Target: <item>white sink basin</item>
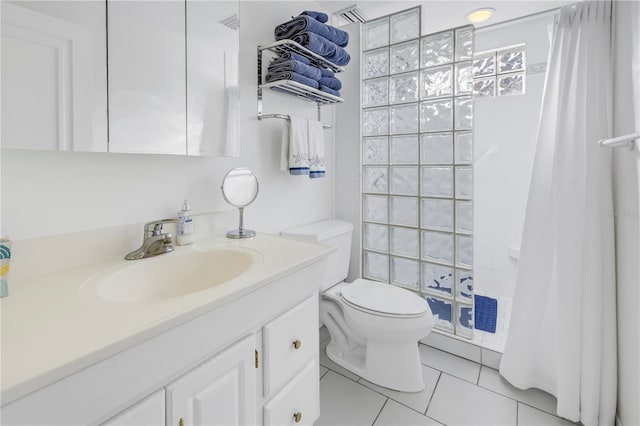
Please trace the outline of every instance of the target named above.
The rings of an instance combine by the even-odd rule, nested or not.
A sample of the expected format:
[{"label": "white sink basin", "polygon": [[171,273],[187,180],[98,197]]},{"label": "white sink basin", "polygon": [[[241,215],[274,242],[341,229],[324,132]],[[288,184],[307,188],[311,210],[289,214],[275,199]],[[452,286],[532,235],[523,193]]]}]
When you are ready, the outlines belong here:
[{"label": "white sink basin", "polygon": [[133,261],[96,275],[85,282],[81,289],[81,293],[94,292],[98,297],[108,301],[122,303],[150,303],[163,301],[202,291],[228,282],[248,271],[261,256],[257,253],[247,249],[233,248],[219,248],[202,250],[189,248],[149,258]]}]

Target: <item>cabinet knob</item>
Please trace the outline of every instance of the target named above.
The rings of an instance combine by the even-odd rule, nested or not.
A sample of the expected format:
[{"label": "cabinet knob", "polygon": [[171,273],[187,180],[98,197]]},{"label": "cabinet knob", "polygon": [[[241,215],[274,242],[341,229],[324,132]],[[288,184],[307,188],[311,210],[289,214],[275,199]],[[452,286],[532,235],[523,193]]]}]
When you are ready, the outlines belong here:
[{"label": "cabinet knob", "polygon": [[301,340],[298,339],[293,342],[293,345],[295,349],[299,349],[301,346]]},{"label": "cabinet knob", "polygon": [[180,418],[179,421],[179,426],[184,426],[184,422],[183,418]]},{"label": "cabinet knob", "polygon": [[302,413],[300,412],[296,412],[293,416],[296,423],[300,422],[302,417]]}]

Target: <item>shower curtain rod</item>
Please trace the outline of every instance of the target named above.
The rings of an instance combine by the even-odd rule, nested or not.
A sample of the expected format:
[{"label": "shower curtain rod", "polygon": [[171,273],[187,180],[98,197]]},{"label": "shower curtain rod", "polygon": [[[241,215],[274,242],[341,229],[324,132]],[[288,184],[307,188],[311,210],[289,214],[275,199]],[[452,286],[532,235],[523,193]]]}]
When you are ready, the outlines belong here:
[{"label": "shower curtain rod", "polygon": [[504,21],[480,27],[475,29],[475,32],[481,32],[485,30],[496,29],[494,28],[498,27],[511,24],[517,21],[526,20],[549,14],[555,14],[562,8],[559,7],[547,10],[533,13],[528,15],[523,16],[514,18]]},{"label": "shower curtain rod", "polygon": [[635,143],[637,139],[640,139],[640,133],[631,133],[631,134],[609,139],[603,139],[598,141],[598,145],[602,147],[611,147],[628,146],[633,149]]}]

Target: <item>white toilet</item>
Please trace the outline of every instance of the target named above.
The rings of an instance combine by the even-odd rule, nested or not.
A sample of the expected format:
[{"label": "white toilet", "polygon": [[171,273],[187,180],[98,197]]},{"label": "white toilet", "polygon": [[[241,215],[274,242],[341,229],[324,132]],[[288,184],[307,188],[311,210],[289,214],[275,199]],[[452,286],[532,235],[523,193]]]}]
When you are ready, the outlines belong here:
[{"label": "white toilet", "polygon": [[331,339],[326,349],[327,356],[334,362],[371,382],[389,388],[406,392],[418,392],[425,388],[417,342],[428,334],[434,325],[433,316],[426,301],[410,291],[392,285],[359,278],[352,283],[343,282],[348,273],[353,227],[351,223],[335,220],[328,220],[287,230],[281,233],[284,237],[316,242],[336,247],[337,251],[331,254],[321,285],[320,318],[328,329]]}]

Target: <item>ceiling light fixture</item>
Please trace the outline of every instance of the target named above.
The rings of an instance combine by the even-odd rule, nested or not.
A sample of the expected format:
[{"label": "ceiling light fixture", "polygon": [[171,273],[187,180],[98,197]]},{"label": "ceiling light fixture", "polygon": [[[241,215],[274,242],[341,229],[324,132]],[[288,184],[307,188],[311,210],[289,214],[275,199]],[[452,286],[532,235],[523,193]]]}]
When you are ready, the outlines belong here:
[{"label": "ceiling light fixture", "polygon": [[476,9],[470,12],[466,16],[466,20],[473,24],[484,22],[488,20],[496,11],[494,8],[485,7],[485,8]]}]

